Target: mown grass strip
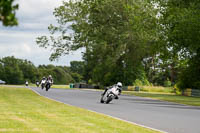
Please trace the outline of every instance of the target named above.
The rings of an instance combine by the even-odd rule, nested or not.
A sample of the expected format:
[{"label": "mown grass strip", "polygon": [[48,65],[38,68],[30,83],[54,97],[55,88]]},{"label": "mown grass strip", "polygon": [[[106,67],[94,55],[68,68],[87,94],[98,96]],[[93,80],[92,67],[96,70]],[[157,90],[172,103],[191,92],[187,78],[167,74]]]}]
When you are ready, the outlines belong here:
[{"label": "mown grass strip", "polygon": [[52,85],[52,89],[53,88],[66,89],[70,89],[69,85]]},{"label": "mown grass strip", "polygon": [[98,114],[79,108],[67,105],[53,101],[43,97],[39,96],[33,92],[28,89],[24,88],[16,88],[10,87],[0,86],[0,132],[38,133],[158,133],[155,131],[118,120],[102,115]]},{"label": "mown grass strip", "polygon": [[128,92],[123,92],[123,94],[134,95],[138,96],[143,97],[153,98],[154,99],[167,101],[172,102],[183,104],[195,106],[200,106],[200,97],[194,97],[184,96],[172,94],[168,94],[156,93],[146,93],[142,92],[126,91]]}]

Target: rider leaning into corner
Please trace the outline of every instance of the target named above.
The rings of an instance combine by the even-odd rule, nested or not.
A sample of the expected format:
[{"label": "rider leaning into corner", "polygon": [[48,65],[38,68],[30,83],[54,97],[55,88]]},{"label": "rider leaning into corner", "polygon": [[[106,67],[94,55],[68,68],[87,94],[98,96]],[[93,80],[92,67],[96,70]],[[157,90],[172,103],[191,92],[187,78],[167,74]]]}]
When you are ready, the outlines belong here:
[{"label": "rider leaning into corner", "polygon": [[[105,94],[108,90],[114,88],[112,87],[117,87],[115,88],[119,89],[119,96],[121,94],[122,88],[122,83],[121,82],[117,82],[119,83],[112,85],[114,86],[108,87],[106,87],[106,88],[102,94],[102,95],[106,95]],[[115,99],[119,99],[117,95],[115,98]]]}]

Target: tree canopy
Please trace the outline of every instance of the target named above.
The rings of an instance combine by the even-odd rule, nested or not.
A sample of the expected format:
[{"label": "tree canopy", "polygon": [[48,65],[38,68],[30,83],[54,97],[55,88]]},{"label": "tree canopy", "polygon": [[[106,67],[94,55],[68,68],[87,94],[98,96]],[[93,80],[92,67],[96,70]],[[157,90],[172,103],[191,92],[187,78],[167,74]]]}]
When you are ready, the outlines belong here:
[{"label": "tree canopy", "polygon": [[[57,26],[50,25],[48,28],[53,36],[47,37],[48,36],[37,37],[37,43],[42,47],[51,47],[54,51],[51,56],[52,60],[64,54],[67,54],[71,50],[76,50],[80,48],[85,48],[86,50],[84,54],[85,68],[85,76],[87,80],[92,79],[96,83],[108,84],[123,80],[124,83],[131,84],[134,79],[137,78],[139,73],[140,73],[141,61],[146,56],[151,54],[151,49],[153,49],[156,44],[158,37],[156,32],[157,26],[156,16],[157,12],[153,9],[153,5],[147,1],[140,1],[106,0],[88,1],[84,0],[82,1],[76,1],[63,2],[63,5],[55,9],[54,14],[57,19],[59,25]],[[72,30],[72,33],[68,33]]]}]

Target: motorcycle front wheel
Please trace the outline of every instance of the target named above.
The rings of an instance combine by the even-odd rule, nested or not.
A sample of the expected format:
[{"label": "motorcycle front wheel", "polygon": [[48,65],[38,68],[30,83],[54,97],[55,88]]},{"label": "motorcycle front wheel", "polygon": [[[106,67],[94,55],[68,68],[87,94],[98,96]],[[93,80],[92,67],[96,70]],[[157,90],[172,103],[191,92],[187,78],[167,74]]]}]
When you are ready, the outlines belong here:
[{"label": "motorcycle front wheel", "polygon": [[106,101],[106,105],[107,104],[111,101],[112,101],[112,97],[110,96],[109,95]]},{"label": "motorcycle front wheel", "polygon": [[46,91],[48,91],[50,89],[50,85],[47,85],[46,87]]}]

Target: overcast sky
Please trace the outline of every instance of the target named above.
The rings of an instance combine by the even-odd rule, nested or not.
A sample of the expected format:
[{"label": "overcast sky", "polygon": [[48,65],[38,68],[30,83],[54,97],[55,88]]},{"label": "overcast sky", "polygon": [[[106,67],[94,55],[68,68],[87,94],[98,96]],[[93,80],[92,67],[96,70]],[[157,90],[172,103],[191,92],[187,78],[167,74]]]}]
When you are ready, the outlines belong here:
[{"label": "overcast sky", "polygon": [[45,35],[49,33],[47,28],[50,23],[54,24],[55,23],[55,19],[53,15],[54,8],[57,7],[62,4],[62,0],[16,0],[17,3],[19,3],[19,10],[17,10],[17,16],[19,24],[17,27],[3,27],[1,21],[0,24],[0,58],[8,56],[14,56],[18,58],[25,59],[27,59],[33,62],[36,66],[40,64],[44,64],[65,65],[70,65],[70,61],[77,60],[81,60],[81,52],[74,52],[73,54],[60,58],[58,61],[52,62],[49,61],[50,54],[50,50],[47,50],[43,48],[39,48],[36,44],[35,41],[36,37],[43,35]]}]

